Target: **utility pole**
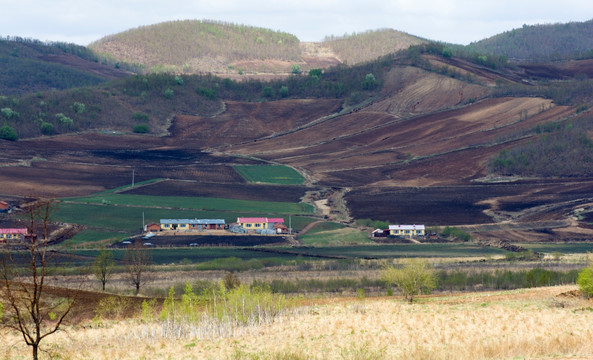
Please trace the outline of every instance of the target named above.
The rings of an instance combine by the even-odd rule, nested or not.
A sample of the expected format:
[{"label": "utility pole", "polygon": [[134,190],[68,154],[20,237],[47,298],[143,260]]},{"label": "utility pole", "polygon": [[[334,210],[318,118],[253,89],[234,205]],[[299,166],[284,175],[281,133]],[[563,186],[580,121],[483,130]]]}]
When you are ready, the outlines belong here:
[{"label": "utility pole", "polygon": [[132,180],[131,188],[132,187],[134,187],[135,175],[135,169],[133,169]]}]

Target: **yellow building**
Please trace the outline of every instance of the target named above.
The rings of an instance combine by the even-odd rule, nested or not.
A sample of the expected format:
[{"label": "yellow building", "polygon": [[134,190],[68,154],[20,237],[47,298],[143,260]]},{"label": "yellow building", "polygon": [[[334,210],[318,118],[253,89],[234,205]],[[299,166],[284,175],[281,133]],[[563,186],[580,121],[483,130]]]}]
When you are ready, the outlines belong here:
[{"label": "yellow building", "polygon": [[389,225],[389,235],[392,236],[412,237],[421,236],[425,235],[425,225]]},{"label": "yellow building", "polygon": [[0,230],[0,242],[5,242],[8,240],[23,240],[28,233],[28,232],[26,228],[3,228],[1,229]]}]

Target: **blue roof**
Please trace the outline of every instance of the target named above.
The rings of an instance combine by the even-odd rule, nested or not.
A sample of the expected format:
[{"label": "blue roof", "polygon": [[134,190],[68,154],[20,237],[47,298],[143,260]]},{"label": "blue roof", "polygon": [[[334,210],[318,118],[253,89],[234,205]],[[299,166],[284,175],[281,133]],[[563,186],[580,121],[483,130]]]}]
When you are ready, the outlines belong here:
[{"label": "blue roof", "polygon": [[160,223],[163,224],[193,224],[198,225],[217,224],[222,225],[226,224],[224,219],[160,219]]}]

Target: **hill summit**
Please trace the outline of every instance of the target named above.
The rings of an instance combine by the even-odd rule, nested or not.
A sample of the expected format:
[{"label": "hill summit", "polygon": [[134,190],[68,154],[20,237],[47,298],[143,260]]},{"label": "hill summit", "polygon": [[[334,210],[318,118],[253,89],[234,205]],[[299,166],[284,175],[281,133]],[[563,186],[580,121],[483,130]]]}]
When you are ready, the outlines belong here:
[{"label": "hill summit", "polygon": [[384,29],[341,36],[326,37],[322,43],[303,43],[295,36],[289,33],[251,26],[208,20],[178,20],[140,27],[105,37],[89,45],[90,49],[116,62],[139,65],[143,72],[213,73],[234,75],[251,74],[283,74],[308,70],[314,68],[322,68],[343,63],[350,65],[373,60],[381,56],[425,42],[423,39],[392,29]]}]

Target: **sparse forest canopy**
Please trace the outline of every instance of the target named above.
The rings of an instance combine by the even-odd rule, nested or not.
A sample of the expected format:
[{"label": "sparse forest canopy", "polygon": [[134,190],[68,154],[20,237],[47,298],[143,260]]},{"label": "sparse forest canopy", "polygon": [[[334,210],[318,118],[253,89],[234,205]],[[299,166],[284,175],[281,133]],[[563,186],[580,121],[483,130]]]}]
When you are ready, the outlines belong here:
[{"label": "sparse forest canopy", "polygon": [[424,43],[427,41],[415,36],[391,29],[382,29],[374,31],[368,31],[360,33],[347,34],[343,36],[328,36],[323,40],[323,44],[329,46],[339,57],[346,64],[352,65],[376,59],[385,55],[397,52],[410,46]]},{"label": "sparse forest canopy", "polygon": [[[357,93],[356,101],[363,101],[381,89],[383,75],[393,64],[392,57],[385,57],[375,61],[352,67],[341,66],[324,70],[323,77],[301,75],[265,82],[258,80],[236,81],[209,75],[190,75],[182,77],[166,73],[142,75],[135,75],[105,83],[98,87],[90,87],[66,90],[62,92],[40,92],[19,97],[0,96],[0,120],[4,121],[6,139],[12,139],[7,128],[13,129],[18,138],[64,133],[108,127],[130,132],[141,122],[138,133],[145,130],[152,132],[163,126],[170,113],[184,113],[208,116],[216,113],[222,106],[221,100],[253,101],[276,100],[287,98],[346,98]],[[372,86],[369,86],[368,74],[373,74]]]},{"label": "sparse forest canopy", "polygon": [[514,29],[481,41],[468,45],[467,49],[471,51],[502,55],[514,60],[523,60],[542,61],[568,59],[578,57],[593,57],[593,38],[591,34],[593,30],[593,20],[583,22],[571,22],[563,24],[525,25],[519,29]]},{"label": "sparse forest canopy", "polygon": [[86,48],[72,44],[60,43],[47,44],[34,40],[20,38],[0,39],[0,94],[5,95],[21,94],[52,89],[60,90],[75,87],[94,85],[104,82],[104,78],[90,72],[85,72],[70,66],[43,60],[45,57],[68,54],[74,55],[87,60],[96,61],[94,54]]},{"label": "sparse forest canopy", "polygon": [[90,49],[102,54],[109,54],[116,59],[128,62],[134,62],[146,64],[149,69],[158,65],[171,66],[180,71],[199,70],[199,66],[205,66],[204,59],[210,59],[217,58],[227,65],[235,61],[249,59],[279,59],[289,61],[300,61],[300,54],[299,41],[296,36],[283,32],[256,27],[216,21],[183,20],[167,22],[148,26],[144,26],[104,38],[89,45]]},{"label": "sparse forest canopy", "polygon": [[489,169],[491,173],[505,175],[538,176],[546,177],[553,176],[577,176],[588,177],[593,176],[593,142],[587,135],[593,128],[593,118],[589,115],[579,119],[562,123],[552,123],[537,127],[533,130],[536,136],[533,140],[524,145],[508,150],[503,150],[489,162]]}]

